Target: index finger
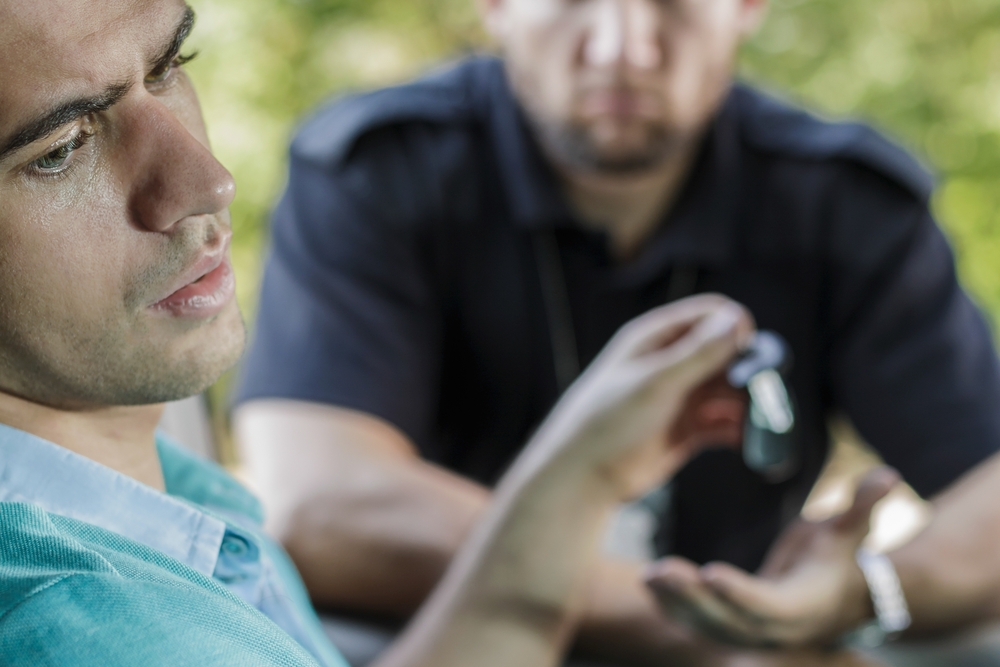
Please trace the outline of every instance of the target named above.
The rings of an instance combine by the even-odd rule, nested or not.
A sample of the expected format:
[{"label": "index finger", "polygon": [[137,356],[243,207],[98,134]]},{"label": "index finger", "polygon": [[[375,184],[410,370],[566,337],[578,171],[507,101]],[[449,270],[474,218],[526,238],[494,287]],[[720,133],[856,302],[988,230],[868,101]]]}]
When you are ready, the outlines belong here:
[{"label": "index finger", "polygon": [[703,382],[722,369],[748,344],[753,331],[753,321],[748,311],[736,302],[727,300],[717,304],[709,304],[705,310],[701,311],[691,325],[668,344],[654,349],[644,355],[637,355],[635,360],[642,362],[647,371],[658,375],[675,386],[681,385],[689,389]]},{"label": "index finger", "polygon": [[746,308],[725,296],[714,294],[705,294],[684,299],[652,310],[633,320],[620,329],[614,340],[614,346],[626,357],[637,358],[669,348],[697,333],[699,338],[717,336],[719,332],[704,328],[705,324],[714,318],[729,316],[736,321],[740,346],[744,346],[748,343],[754,327],[753,317]]}]

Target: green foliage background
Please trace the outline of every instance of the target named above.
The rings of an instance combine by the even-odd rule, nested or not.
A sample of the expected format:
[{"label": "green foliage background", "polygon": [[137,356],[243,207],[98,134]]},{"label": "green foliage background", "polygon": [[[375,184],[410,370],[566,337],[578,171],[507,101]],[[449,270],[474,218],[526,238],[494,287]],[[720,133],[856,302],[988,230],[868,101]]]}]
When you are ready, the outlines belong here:
[{"label": "green foliage background", "polygon": [[[743,51],[741,69],[746,77],[834,117],[860,117],[870,121],[908,146],[938,171],[941,185],[935,200],[936,210],[956,249],[963,281],[996,322],[1000,322],[1000,33],[1000,3],[995,0],[773,0],[770,15],[762,30]],[[200,92],[215,150],[235,175],[240,191],[232,212],[236,234],[234,258],[240,280],[240,300],[252,318],[269,212],[283,185],[286,145],[298,120],[323,99],[346,90],[373,87],[402,80],[446,58],[485,44],[470,0],[192,0],[200,19],[191,45],[202,53],[189,67]]]}]

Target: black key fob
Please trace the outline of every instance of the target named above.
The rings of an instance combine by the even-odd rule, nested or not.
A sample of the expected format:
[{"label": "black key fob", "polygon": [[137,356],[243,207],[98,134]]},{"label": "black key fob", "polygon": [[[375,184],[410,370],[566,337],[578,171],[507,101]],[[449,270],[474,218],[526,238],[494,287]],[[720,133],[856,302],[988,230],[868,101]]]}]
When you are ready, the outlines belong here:
[{"label": "black key fob", "polygon": [[792,358],[789,346],[781,336],[772,331],[760,331],[754,337],[747,349],[727,370],[727,380],[734,388],[747,390],[750,397],[749,409],[744,427],[743,457],[747,466],[773,483],[785,482],[799,470],[800,458],[796,434],[796,415],[794,397],[784,382],[783,374],[791,370]]}]

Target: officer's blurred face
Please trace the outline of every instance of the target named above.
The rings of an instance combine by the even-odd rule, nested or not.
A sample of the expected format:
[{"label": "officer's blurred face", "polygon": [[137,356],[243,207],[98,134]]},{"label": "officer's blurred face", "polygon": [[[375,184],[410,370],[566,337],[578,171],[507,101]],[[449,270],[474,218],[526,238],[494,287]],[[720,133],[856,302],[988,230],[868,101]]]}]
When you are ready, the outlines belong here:
[{"label": "officer's blurred face", "polygon": [[657,166],[700,132],[718,107],[730,83],[738,46],[759,22],[766,0],[480,0],[487,28],[502,45],[512,85],[550,152],[569,166],[617,172],[643,171]]},{"label": "officer's blurred face", "polygon": [[244,328],[233,296],[233,277],[228,258],[231,233],[227,209],[235,191],[231,176],[211,155],[196,95],[181,67],[180,48],[192,21],[182,0],[0,0],[0,391],[57,407],[77,408],[162,402],[201,391],[236,360],[243,346]]}]

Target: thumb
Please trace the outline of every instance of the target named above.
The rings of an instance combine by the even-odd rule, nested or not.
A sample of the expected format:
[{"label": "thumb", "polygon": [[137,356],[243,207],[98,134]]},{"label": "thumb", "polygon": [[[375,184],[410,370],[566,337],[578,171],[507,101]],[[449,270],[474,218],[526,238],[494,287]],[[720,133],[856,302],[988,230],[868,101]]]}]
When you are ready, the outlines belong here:
[{"label": "thumb", "polygon": [[767,618],[780,617],[787,609],[787,602],[780,593],[780,588],[770,581],[723,562],[713,562],[702,567],[700,572],[703,583],[716,594],[734,606],[742,613],[754,618]]},{"label": "thumb", "polygon": [[856,491],[854,501],[850,508],[834,520],[835,526],[841,532],[858,534],[859,539],[863,539],[870,526],[870,518],[874,505],[885,497],[902,479],[896,470],[887,466],[881,466],[871,471],[863,478]]}]

